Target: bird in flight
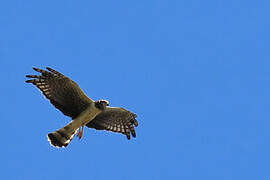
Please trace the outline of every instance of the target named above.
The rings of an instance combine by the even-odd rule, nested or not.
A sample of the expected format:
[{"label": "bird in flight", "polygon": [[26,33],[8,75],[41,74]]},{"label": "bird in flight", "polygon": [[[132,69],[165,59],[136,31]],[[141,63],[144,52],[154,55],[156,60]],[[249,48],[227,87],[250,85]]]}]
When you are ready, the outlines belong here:
[{"label": "bird in flight", "polygon": [[31,83],[36,86],[51,103],[65,115],[71,117],[72,121],[65,126],[47,135],[48,140],[53,147],[66,147],[78,131],[78,138],[81,139],[83,134],[84,126],[98,130],[105,130],[124,134],[130,140],[130,134],[134,137],[136,137],[136,133],[134,127],[138,125],[135,114],[123,108],[117,107],[109,107],[109,102],[105,100],[94,101],[85,95],[84,93],[76,83],[67,77],[53,69],[46,67],[47,70],[38,69],[37,67],[32,69],[42,74],[38,75],[25,75],[30,80],[26,80],[26,83]]}]

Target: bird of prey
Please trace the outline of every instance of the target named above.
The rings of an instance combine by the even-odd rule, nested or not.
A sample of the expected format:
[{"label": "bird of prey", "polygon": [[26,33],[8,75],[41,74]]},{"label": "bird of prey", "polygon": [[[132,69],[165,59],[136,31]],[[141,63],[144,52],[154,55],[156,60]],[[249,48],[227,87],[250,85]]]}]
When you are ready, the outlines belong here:
[{"label": "bird of prey", "polygon": [[38,69],[37,67],[32,69],[42,74],[38,75],[26,75],[26,77],[32,79],[26,80],[26,83],[31,83],[36,86],[51,103],[65,115],[70,117],[73,119],[70,123],[54,132],[48,134],[47,137],[51,145],[55,147],[66,147],[78,131],[78,136],[80,140],[83,133],[84,126],[98,130],[106,130],[119,133],[126,135],[127,139],[130,139],[130,132],[133,137],[136,137],[134,126],[138,126],[138,123],[136,119],[137,115],[123,108],[115,107],[109,107],[108,101],[102,100],[94,101],[87,97],[76,83],[67,77],[53,69],[46,67],[47,70]]}]

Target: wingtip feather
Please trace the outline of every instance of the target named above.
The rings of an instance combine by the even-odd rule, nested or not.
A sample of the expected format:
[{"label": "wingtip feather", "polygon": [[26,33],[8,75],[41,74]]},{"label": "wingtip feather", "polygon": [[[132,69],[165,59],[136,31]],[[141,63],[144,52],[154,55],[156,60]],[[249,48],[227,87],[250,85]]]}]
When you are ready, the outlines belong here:
[{"label": "wingtip feather", "polygon": [[51,67],[46,67],[46,69],[50,71],[54,69],[49,68]]},{"label": "wingtip feather", "polygon": [[38,71],[39,69],[35,67],[32,67],[33,70]]},{"label": "wingtip feather", "polygon": [[24,82],[29,83],[33,83],[35,81],[33,80],[27,80]]},{"label": "wingtip feather", "polygon": [[134,118],[132,123],[135,125],[136,128],[138,125],[138,121],[135,119]]}]

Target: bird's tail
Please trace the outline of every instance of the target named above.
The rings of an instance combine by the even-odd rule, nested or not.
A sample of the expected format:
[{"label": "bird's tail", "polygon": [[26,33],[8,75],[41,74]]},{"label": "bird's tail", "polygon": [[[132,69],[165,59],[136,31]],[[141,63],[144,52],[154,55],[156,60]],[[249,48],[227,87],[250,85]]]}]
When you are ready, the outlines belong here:
[{"label": "bird's tail", "polygon": [[48,140],[52,146],[59,148],[60,147],[66,147],[70,142],[72,140],[78,129],[78,126],[77,128],[76,124],[74,120],[64,127],[58,130],[54,132],[48,134],[47,136]]}]

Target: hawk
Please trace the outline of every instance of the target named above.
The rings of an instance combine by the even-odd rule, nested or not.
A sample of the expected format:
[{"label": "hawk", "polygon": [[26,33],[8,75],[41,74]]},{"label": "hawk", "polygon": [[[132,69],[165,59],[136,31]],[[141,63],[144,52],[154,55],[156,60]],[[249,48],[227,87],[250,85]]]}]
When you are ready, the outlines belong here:
[{"label": "hawk", "polygon": [[38,69],[37,67],[32,69],[42,74],[38,75],[26,75],[26,77],[32,79],[26,80],[26,83],[31,83],[36,86],[51,103],[65,115],[71,117],[72,121],[65,126],[47,135],[48,140],[53,147],[66,147],[70,142],[78,131],[78,136],[80,140],[83,134],[84,126],[98,130],[105,130],[124,134],[130,140],[130,132],[133,137],[136,137],[136,133],[134,127],[138,125],[135,114],[123,108],[117,107],[109,107],[108,101],[102,100],[94,101],[87,97],[77,84],[67,77],[53,69],[46,67],[47,70]]}]

